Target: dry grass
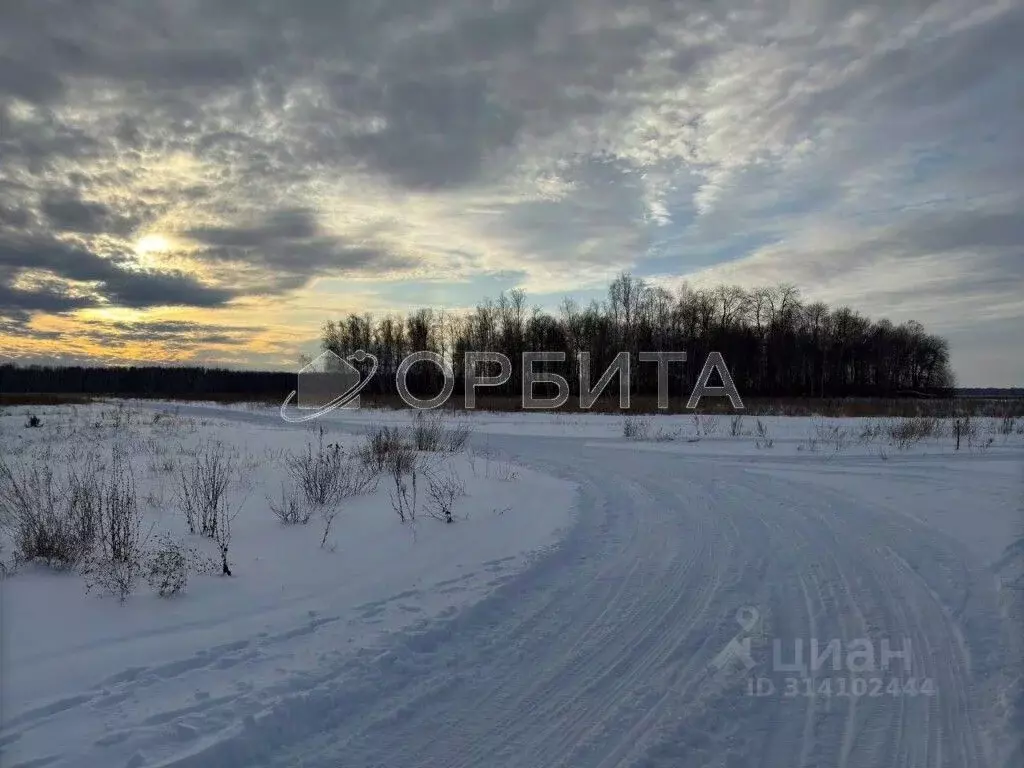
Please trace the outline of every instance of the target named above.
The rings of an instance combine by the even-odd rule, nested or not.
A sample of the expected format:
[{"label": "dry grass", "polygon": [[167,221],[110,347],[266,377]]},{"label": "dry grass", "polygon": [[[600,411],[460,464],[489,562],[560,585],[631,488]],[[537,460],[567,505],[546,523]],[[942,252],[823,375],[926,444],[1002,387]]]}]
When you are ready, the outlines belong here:
[{"label": "dry grass", "polygon": [[37,406],[80,405],[90,404],[98,398],[92,396],[71,394],[51,393],[0,393],[0,407]]},{"label": "dry grass", "polygon": [[[727,398],[704,397],[698,410],[702,414],[743,414],[749,416],[885,417],[894,418],[928,417],[949,418],[962,414],[1024,420],[1024,398],[961,397],[957,398],[930,397],[880,398],[812,398],[790,397],[770,398],[744,397],[745,409],[741,412],[734,411]],[[100,396],[52,393],[0,393],[0,407],[9,406],[86,404],[114,396]],[[183,395],[172,399],[181,402],[208,402],[278,406],[285,398],[239,392],[229,392],[194,396]],[[694,414],[685,408],[686,396],[680,394],[670,398],[668,409],[658,409],[656,396],[632,396],[629,414]],[[485,390],[477,393],[475,411],[513,412],[522,410],[519,396],[489,395]],[[588,411],[578,410],[578,400],[574,397],[558,412],[597,413],[622,416],[616,391],[612,396],[600,397]],[[361,397],[362,407],[401,410],[409,408],[397,395],[376,395],[364,393]],[[464,413],[461,390],[457,389],[449,401],[434,413]]]},{"label": "dry grass", "polygon": [[[727,398],[705,398],[700,401],[699,413],[752,416],[888,417],[893,418],[929,417],[948,418],[964,413],[979,416],[1024,419],[1024,398],[766,398],[744,397],[745,410],[739,412],[733,410]],[[685,408],[686,397],[680,396],[670,398],[668,409],[658,409],[656,396],[632,396],[628,414],[691,414],[695,412]],[[512,396],[490,396],[483,392],[477,392],[475,411],[510,412],[522,411],[520,398]],[[618,406],[618,398],[616,393],[613,397],[601,397],[589,410],[578,409],[578,399],[571,397],[566,405],[557,411],[561,413],[596,413],[620,416],[625,414]],[[408,406],[397,396],[363,395],[361,401],[363,407],[403,410]],[[458,389],[449,402],[437,411],[452,413],[465,412]]]}]

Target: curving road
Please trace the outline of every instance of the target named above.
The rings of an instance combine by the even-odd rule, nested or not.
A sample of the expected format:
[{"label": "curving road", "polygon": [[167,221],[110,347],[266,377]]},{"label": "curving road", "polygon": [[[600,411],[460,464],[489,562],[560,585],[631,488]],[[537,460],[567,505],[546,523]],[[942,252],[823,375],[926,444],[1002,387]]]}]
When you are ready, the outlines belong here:
[{"label": "curving road", "polygon": [[[401,634],[385,652],[339,658],[244,722],[234,732],[165,765],[424,768],[729,766],[735,768],[1008,767],[1000,693],[1009,676],[1006,633],[990,571],[967,547],[913,516],[882,510],[849,492],[832,491],[796,473],[777,472],[780,459],[702,459],[572,439],[491,435],[488,444],[518,461],[575,481],[579,486],[577,521],[562,543],[471,609],[414,633]],[[814,640],[820,668],[795,670],[798,644],[809,662]],[[882,660],[883,644],[907,657]],[[840,656],[820,655],[831,646]]]}]

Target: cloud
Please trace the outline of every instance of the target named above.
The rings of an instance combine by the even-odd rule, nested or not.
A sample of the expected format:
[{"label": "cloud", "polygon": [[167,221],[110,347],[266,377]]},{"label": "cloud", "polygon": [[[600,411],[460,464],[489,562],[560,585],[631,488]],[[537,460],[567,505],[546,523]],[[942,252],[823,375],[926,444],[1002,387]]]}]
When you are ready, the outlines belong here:
[{"label": "cloud", "polygon": [[63,85],[59,77],[50,72],[36,68],[29,63],[13,59],[7,56],[0,55],[0,93],[10,97],[17,97],[32,101],[50,101],[63,94]]},{"label": "cloud", "polygon": [[169,342],[176,343],[186,339],[190,347],[200,347],[206,345],[233,345],[250,338],[264,329],[254,326],[228,326],[212,324],[204,324],[186,321],[164,320],[148,322],[112,321],[108,322],[92,321],[85,323],[76,331],[76,335],[92,339],[98,343],[114,343],[122,346],[126,344],[142,342]]},{"label": "cloud", "polygon": [[374,244],[370,236],[362,243],[326,232],[313,211],[302,209],[284,209],[270,212],[265,220],[244,224],[198,227],[186,230],[181,234],[199,247],[193,257],[208,264],[238,265],[258,273],[249,287],[252,292],[279,292],[292,290],[307,283],[320,274],[346,275],[407,269],[415,265],[414,257],[393,252],[381,243]]},{"label": "cloud", "polygon": [[[94,300],[105,306],[152,307],[160,300],[210,310],[246,297],[301,298],[327,282],[354,296],[352,283],[461,284],[513,273],[535,294],[594,289],[620,268],[666,279],[786,279],[815,294],[895,316],[910,310],[967,334],[976,307],[1007,322],[1019,309],[1020,268],[1024,117],[1016,74],[1024,65],[1024,8],[1010,0],[938,0],[909,4],[812,0],[804,3],[649,0],[530,0],[481,4],[452,0],[397,0],[388,3],[318,0],[273,4],[220,0],[202,3],[55,0],[48,5],[12,0],[0,33],[0,150],[6,174],[0,181],[0,263],[17,269],[0,300],[29,312],[74,311],[86,299],[70,290],[25,289],[26,269],[96,284]],[[141,256],[132,252],[139,235],[165,236],[175,247]],[[316,335],[309,319],[294,317],[305,336]]]},{"label": "cloud", "polygon": [[41,289],[16,289],[0,283],[0,307],[8,317],[26,321],[31,313],[36,312],[59,313],[94,305],[94,301],[87,297],[76,297],[60,291]]},{"label": "cloud", "polygon": [[73,193],[49,193],[41,202],[41,210],[53,231],[95,235],[108,234],[128,237],[138,224],[125,216],[117,213],[103,203],[82,200]]},{"label": "cloud", "polygon": [[[131,308],[167,306],[217,307],[225,304],[237,295],[233,290],[204,284],[192,276],[179,271],[156,272],[137,269],[126,259],[104,258],[81,246],[44,236],[21,236],[0,234],[0,287],[4,288],[0,309],[8,307],[32,310],[59,311],[108,303]],[[62,292],[19,289],[13,283],[25,273],[42,273],[45,277],[67,282],[99,284],[94,290],[81,289],[79,295],[72,296],[70,290]]]}]

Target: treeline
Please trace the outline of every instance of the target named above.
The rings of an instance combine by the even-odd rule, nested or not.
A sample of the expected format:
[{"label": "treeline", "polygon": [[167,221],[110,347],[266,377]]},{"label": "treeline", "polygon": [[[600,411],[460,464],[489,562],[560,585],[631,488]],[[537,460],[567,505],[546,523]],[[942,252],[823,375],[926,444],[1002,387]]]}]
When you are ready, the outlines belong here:
[{"label": "treeline", "polygon": [[[710,351],[720,352],[742,397],[783,398],[891,398],[911,394],[953,394],[947,340],[928,333],[916,321],[896,325],[885,319],[874,321],[849,308],[803,301],[795,286],[781,285],[748,291],[731,285],[705,289],[684,288],[674,293],[623,273],[611,283],[606,300],[583,306],[566,299],[554,314],[529,306],[525,292],[514,290],[479,304],[472,312],[459,314],[422,308],[405,316],[354,315],[324,324],[321,346],[345,357],[362,348],[378,357],[381,369],[363,392],[390,397],[396,395],[394,373],[400,361],[412,351],[431,350],[451,361],[456,375],[456,395],[464,385],[464,354],[468,351],[502,352],[513,362],[512,377],[503,387],[488,389],[480,394],[517,397],[521,390],[521,355],[528,351],[563,352],[566,361],[534,366],[566,377],[574,396],[578,396],[578,352],[589,352],[592,386],[620,352],[631,353],[633,395],[657,394],[657,364],[639,362],[640,351],[684,351],[688,362],[670,365],[670,397],[686,399]],[[0,365],[0,394],[35,393],[193,399],[282,400],[296,385],[295,371],[244,371],[199,367],[45,367]],[[412,392],[430,397],[441,389],[440,371],[422,362],[407,377]],[[606,391],[613,398],[619,389],[615,380]],[[537,396],[553,394],[538,386]]]},{"label": "treeline", "polygon": [[[490,393],[514,396],[521,392],[521,354],[527,351],[564,352],[566,362],[535,365],[535,369],[559,373],[569,381],[574,396],[578,394],[579,368],[577,352],[590,352],[592,385],[621,351],[631,353],[633,394],[657,394],[657,364],[639,362],[640,351],[685,351],[688,362],[671,365],[670,393],[673,398],[690,392],[710,351],[721,352],[741,395],[760,397],[892,397],[907,394],[948,393],[954,385],[946,339],[927,333],[916,321],[897,325],[885,319],[874,321],[848,307],[831,308],[822,302],[804,302],[797,288],[787,284],[750,290],[734,286],[700,289],[685,287],[674,293],[623,273],[611,283],[606,300],[582,306],[567,298],[554,315],[528,305],[526,293],[517,289],[482,302],[468,315],[421,309],[405,316],[354,315],[324,324],[322,346],[344,357],[360,349],[374,353],[385,376],[377,375],[365,392],[394,394],[394,370],[409,352],[434,350],[452,363],[460,392],[465,373],[463,363],[465,351],[503,352],[513,363],[511,380]],[[409,373],[411,391],[434,394],[441,388],[440,372],[432,365],[420,363]],[[493,375],[496,367],[478,373]],[[616,381],[608,389],[617,391]]]},{"label": "treeline", "polygon": [[0,365],[0,394],[41,393],[56,393],[73,395],[197,399],[223,399],[227,398],[281,400],[295,387],[295,372],[243,371],[198,367],[70,367],[18,366]]}]

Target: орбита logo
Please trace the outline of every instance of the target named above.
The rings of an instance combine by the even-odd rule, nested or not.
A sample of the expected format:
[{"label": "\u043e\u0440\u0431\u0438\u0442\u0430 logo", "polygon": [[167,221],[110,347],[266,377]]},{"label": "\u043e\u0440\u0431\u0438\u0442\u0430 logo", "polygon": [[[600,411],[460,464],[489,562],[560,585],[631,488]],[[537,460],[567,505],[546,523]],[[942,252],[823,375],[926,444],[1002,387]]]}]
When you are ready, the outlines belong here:
[{"label": "\u043e\u0440\u0431\u0438\u0442\u0430 logo", "polygon": [[[332,350],[325,351],[299,371],[297,389],[288,395],[280,410],[284,421],[296,423],[312,420],[339,408],[359,406],[358,395],[377,372],[378,360],[375,355],[360,349],[343,358]],[[407,355],[395,369],[395,389],[405,404],[414,409],[429,410],[445,405],[457,385],[453,360],[433,351],[424,350]],[[569,399],[571,388],[568,379],[553,371],[536,370],[535,364],[565,363],[568,357],[564,351],[527,351],[521,355],[521,407],[525,410],[555,409],[563,407]],[[579,350],[577,357],[579,376],[577,393],[581,410],[589,410],[615,377],[618,381],[620,410],[630,409],[631,361],[629,352],[619,352],[595,384],[591,384],[591,353]],[[476,392],[479,388],[504,386],[512,379],[513,362],[503,353],[466,351],[463,360],[464,408],[472,411],[476,406]],[[693,411],[703,397],[727,397],[735,410],[743,410],[743,403],[721,354],[710,351],[684,407]],[[686,362],[686,353],[642,351],[638,356],[640,362],[657,364],[658,408],[662,410],[669,408],[669,365]],[[422,400],[410,391],[407,379],[412,367],[423,364],[436,367],[442,374],[441,391],[433,397]],[[535,391],[536,384],[555,385],[559,394],[553,397],[538,397]],[[483,375],[479,369],[480,364],[497,364],[501,372],[496,375]],[[287,407],[297,395],[297,409],[311,412],[299,416],[289,415]],[[370,361],[371,367],[365,378],[352,362],[363,363]],[[717,372],[721,386],[710,385],[711,376]]]},{"label": "\u043e\u0440\u0431\u0438\u0442\u0430 logo", "polygon": [[[374,376],[378,367],[378,360],[373,354],[358,350],[346,358],[341,357],[328,349],[298,372],[297,390],[290,393],[281,406],[281,418],[290,423],[299,423],[313,420],[339,408],[357,408],[359,404],[359,394]],[[365,378],[352,362],[362,363],[370,361],[370,369]],[[312,411],[301,415],[289,414],[287,407],[294,397],[298,411]]]}]

